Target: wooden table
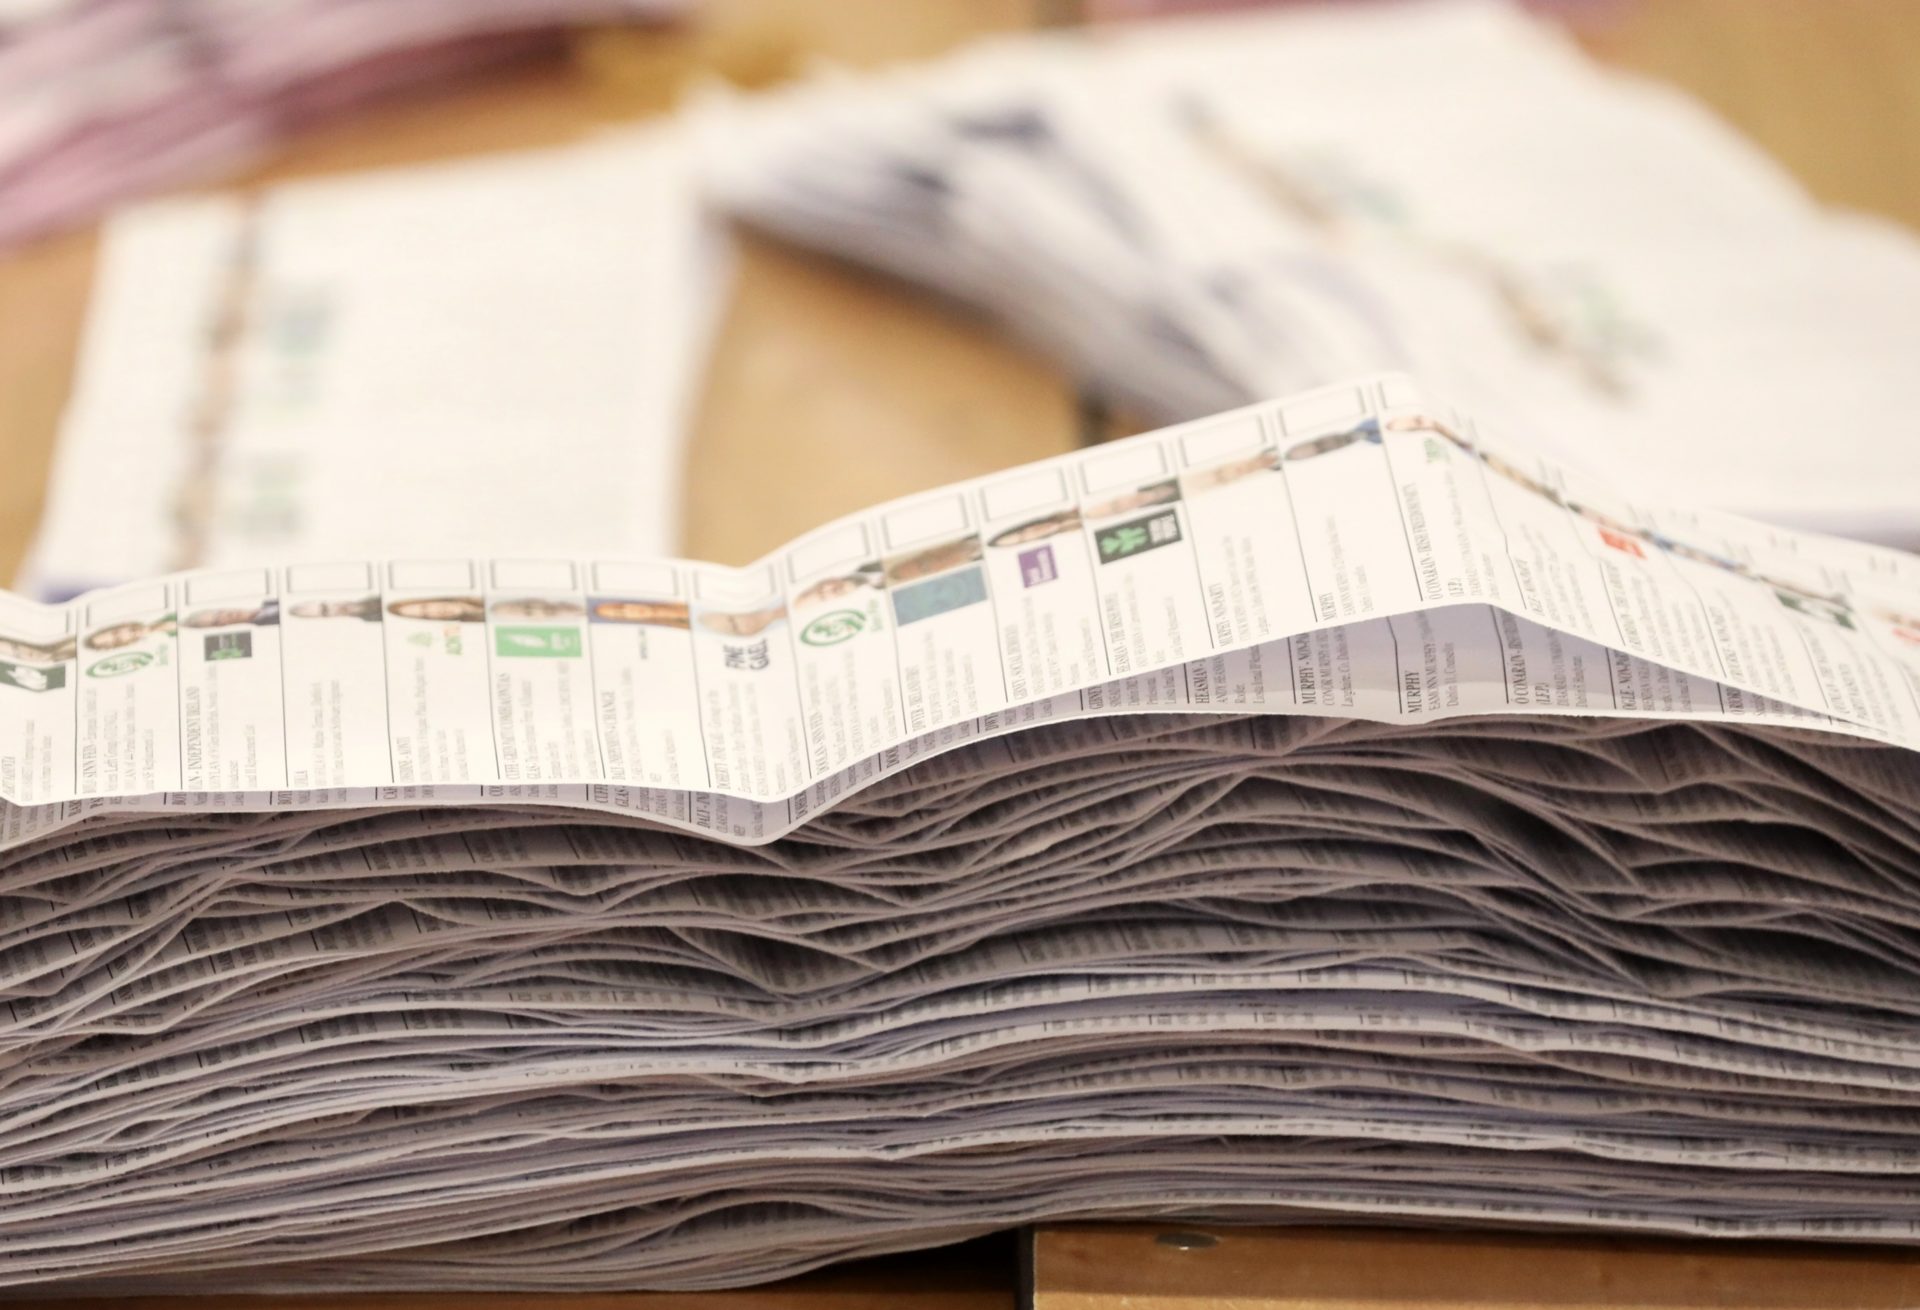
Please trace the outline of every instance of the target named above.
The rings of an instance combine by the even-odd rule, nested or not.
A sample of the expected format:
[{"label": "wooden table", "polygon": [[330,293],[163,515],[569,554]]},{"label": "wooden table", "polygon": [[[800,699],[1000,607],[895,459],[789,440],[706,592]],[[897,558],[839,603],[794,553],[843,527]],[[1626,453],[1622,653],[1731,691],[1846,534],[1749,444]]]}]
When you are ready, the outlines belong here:
[{"label": "wooden table", "polygon": [[[1069,379],[973,322],[885,281],[814,256],[747,238],[735,294],[716,346],[687,467],[688,554],[741,563],[827,519],[877,501],[1073,448],[1086,420]],[[1920,1265],[1905,1253],[1605,1239],[1423,1234],[1313,1229],[1188,1230],[1148,1225],[1062,1225],[1033,1235],[1026,1296],[1034,1310],[1382,1310],[1386,1307],[1850,1307],[1920,1305]],[[693,76],[715,71],[749,85],[780,79],[817,55],[863,66],[936,53],[971,35],[1059,21],[1068,0],[709,0],[699,27],[671,32],[596,31],[576,39],[566,59],[519,68],[442,99],[397,107],[301,138],[243,183],[562,141],[668,107]],[[1586,46],[1606,61],[1668,79],[1692,91],[1786,161],[1820,197],[1920,224],[1920,4],[1902,0],[1568,0]],[[0,260],[0,574],[11,577],[31,535],[90,280],[93,239],[83,232],[44,242]],[[740,1293],[568,1297],[577,1310],[1011,1310],[1019,1290],[1010,1251],[992,1242],[947,1253],[897,1258]],[[524,1310],[558,1297],[308,1297],[268,1303],[281,1309],[491,1306]],[[237,1297],[197,1300],[207,1310],[262,1304]]]},{"label": "wooden table", "polygon": [[1312,1228],[1227,1228],[1076,1224],[1054,1226],[1031,1236],[1031,1310],[1580,1310],[1883,1310],[1920,1306],[1920,1254],[1778,1243],[1737,1245],[1622,1238]]}]

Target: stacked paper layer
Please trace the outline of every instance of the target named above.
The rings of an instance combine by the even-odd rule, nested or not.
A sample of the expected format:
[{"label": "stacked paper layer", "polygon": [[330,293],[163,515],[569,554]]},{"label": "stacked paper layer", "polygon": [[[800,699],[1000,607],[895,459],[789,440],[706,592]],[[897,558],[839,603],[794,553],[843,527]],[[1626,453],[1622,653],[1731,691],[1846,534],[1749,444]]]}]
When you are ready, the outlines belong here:
[{"label": "stacked paper layer", "polygon": [[1920,443],[1887,437],[1881,415],[1920,409],[1920,250],[1911,234],[1820,210],[1779,167],[1675,93],[1598,71],[1550,27],[1502,4],[1337,5],[987,43],[931,67],[843,78],[719,107],[709,116],[711,179],[721,203],[754,223],[977,304],[1074,365],[1095,386],[1149,417],[1173,421],[1378,368],[1413,369],[1483,415],[1547,433],[1567,457],[1617,459],[1690,488],[1704,505],[1911,548],[1920,543]]},{"label": "stacked paper layer", "polygon": [[1034,1219],[1078,1215],[1313,1216],[1900,1241],[1920,1239],[1920,1022],[1920,558],[1643,504],[1382,378],[1339,386],[943,490],[829,525],[748,570],[595,560],[433,559],[180,575],[48,607],[0,599],[0,1278],[72,1289],[719,1286]]},{"label": "stacked paper layer", "polygon": [[200,178],[248,160],[286,131],[373,99],[536,48],[540,37],[568,24],[662,16],[685,8],[687,0],[10,0],[0,8],[0,245],[85,219],[126,196]]}]

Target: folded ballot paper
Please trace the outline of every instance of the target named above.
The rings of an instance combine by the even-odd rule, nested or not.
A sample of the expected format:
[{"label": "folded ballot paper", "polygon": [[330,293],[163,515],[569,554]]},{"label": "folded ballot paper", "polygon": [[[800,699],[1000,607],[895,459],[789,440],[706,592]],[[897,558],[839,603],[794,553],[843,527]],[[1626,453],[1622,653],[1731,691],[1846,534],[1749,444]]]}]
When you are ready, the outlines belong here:
[{"label": "folded ballot paper", "polygon": [[824,526],[750,568],[583,559],[431,558],[186,573],[45,607],[6,596],[0,619],[0,1282],[98,1290],[699,1287],[763,1280],[826,1261],[1061,1216],[1316,1217],[1902,1241],[1920,1240],[1920,558],[1660,504],[1489,433],[1390,375],[1311,392],[928,493]]},{"label": "folded ballot paper", "polygon": [[930,286],[995,314],[1073,365],[1094,387],[1158,421],[1180,420],[1377,369],[1411,370],[1484,418],[1544,434],[1564,458],[1615,460],[1663,471],[1708,506],[1920,549],[1920,443],[1887,439],[1881,415],[1920,410],[1920,246],[1911,233],[1822,209],[1780,167],[1681,95],[1598,69],[1555,29],[1509,5],[1484,2],[1332,6],[993,40],[929,66],[837,78],[713,107],[703,159],[718,201],[757,225]]},{"label": "folded ballot paper", "polygon": [[51,599],[172,569],[494,549],[530,553],[656,555],[675,549],[683,445],[701,360],[722,300],[727,248],[696,194],[684,132],[628,129],[562,147],[284,184],[247,193],[155,202],[125,210],[107,225],[74,394],[64,416],[48,510],[22,581]]}]

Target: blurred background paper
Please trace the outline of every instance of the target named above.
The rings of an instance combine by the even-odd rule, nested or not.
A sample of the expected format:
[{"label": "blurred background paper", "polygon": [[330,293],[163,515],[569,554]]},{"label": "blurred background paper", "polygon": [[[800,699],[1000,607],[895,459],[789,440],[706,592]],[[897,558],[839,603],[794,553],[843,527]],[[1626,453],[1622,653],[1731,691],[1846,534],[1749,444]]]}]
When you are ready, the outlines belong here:
[{"label": "blurred background paper", "polygon": [[1147,421],[1177,420],[1376,367],[1411,369],[1495,422],[1525,429],[1569,455],[1643,467],[1690,486],[1707,504],[1797,526],[1920,546],[1920,443],[1890,437],[1885,416],[1920,408],[1920,247],[1900,230],[1822,210],[1786,173],[1685,97],[1597,70],[1552,26],[1492,3],[1286,6],[1270,12],[988,42],[925,69],[829,81],[715,113],[706,151],[716,190],[734,212],[779,234],[906,277],[991,311]]},{"label": "blurred background paper", "polygon": [[669,132],[629,131],[573,147],[283,185],[252,193],[152,203],[125,211],[107,227],[76,386],[63,425],[49,505],[25,580],[46,595],[181,567],[328,558],[368,552],[438,556],[505,549],[534,554],[671,555],[676,545],[682,436],[725,265],[720,242],[698,208],[681,139]]},{"label": "blurred background paper", "polygon": [[687,9],[689,0],[8,0],[0,9],[0,246],[90,218],[111,202],[173,184],[205,179],[249,161],[292,131],[398,94],[419,94],[456,76],[514,61],[551,46],[562,28],[587,23],[668,16]]}]

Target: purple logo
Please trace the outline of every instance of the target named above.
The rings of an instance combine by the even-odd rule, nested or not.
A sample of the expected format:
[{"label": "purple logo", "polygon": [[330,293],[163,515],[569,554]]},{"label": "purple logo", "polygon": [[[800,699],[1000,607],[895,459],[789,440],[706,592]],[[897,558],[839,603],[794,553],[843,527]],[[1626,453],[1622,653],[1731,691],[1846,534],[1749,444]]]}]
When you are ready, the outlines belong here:
[{"label": "purple logo", "polygon": [[1018,558],[1024,585],[1030,587],[1056,580],[1057,574],[1054,554],[1050,545],[1043,544],[1031,549],[1020,551]]}]

